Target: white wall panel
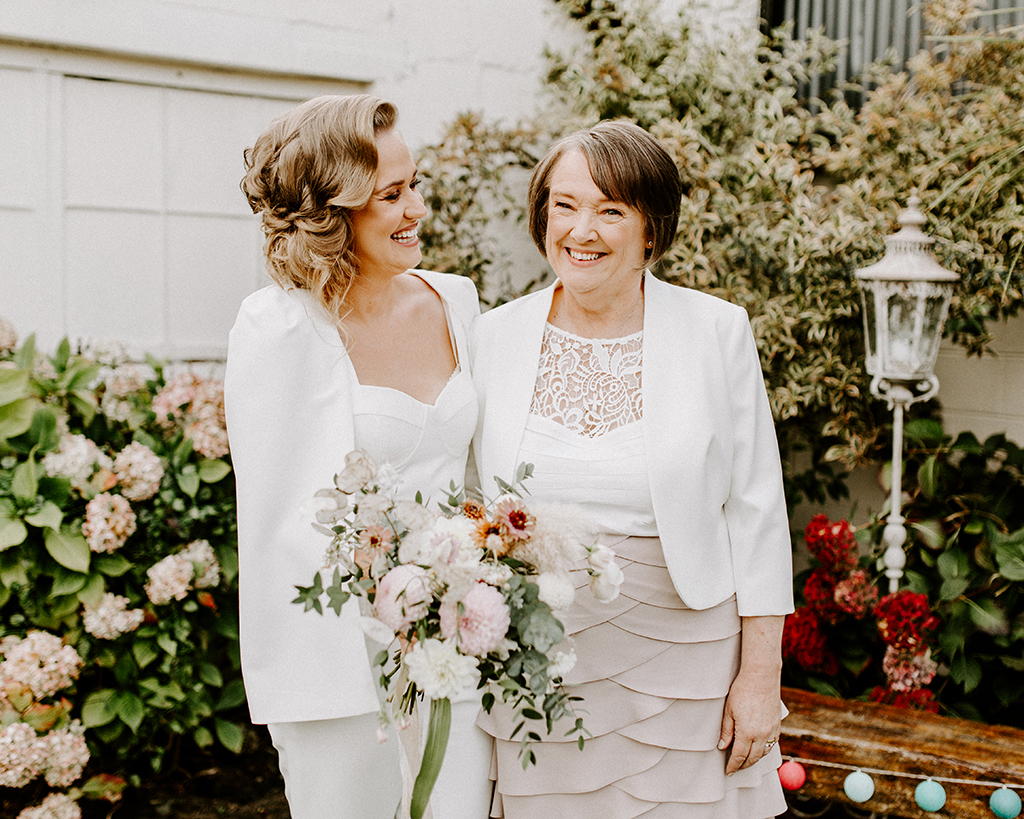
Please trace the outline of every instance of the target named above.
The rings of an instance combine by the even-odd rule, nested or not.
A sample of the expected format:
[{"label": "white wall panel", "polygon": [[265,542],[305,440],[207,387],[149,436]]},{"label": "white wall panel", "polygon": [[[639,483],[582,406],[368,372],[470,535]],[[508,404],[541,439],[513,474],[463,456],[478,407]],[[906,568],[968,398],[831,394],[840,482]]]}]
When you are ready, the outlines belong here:
[{"label": "white wall panel", "polygon": [[264,272],[261,249],[262,238],[254,216],[244,219],[227,217],[169,216],[167,222],[167,313],[169,354],[182,358],[199,358],[214,357],[223,353],[227,333],[234,321],[239,304],[251,291],[270,282]]},{"label": "white wall panel", "polygon": [[111,208],[138,208],[158,210],[162,207],[164,170],[163,165],[163,89],[154,87],[71,77],[64,80],[64,112],[66,203],[70,206],[91,206]]},{"label": "white wall panel", "polygon": [[135,351],[157,350],[166,342],[164,315],[165,274],[163,217],[158,214],[131,212],[72,210],[66,216],[66,242],[68,334],[73,339],[89,337],[122,340]]},{"label": "white wall panel", "polygon": [[239,185],[244,169],[243,152],[272,120],[295,105],[292,101],[270,100],[234,95],[168,89],[166,93],[167,208],[174,211],[193,213],[216,213],[250,215],[251,211]]},{"label": "white wall panel", "polygon": [[7,206],[33,208],[38,206],[42,185],[42,147],[39,139],[43,124],[40,105],[43,88],[40,76],[30,71],[0,68],[0,207]]},{"label": "white wall panel", "polygon": [[11,211],[0,208],[0,315],[13,322],[21,339],[33,332],[39,333],[41,345],[59,339],[62,315],[60,305],[62,291],[59,268],[44,264],[40,250],[43,245],[37,214],[29,211]]}]

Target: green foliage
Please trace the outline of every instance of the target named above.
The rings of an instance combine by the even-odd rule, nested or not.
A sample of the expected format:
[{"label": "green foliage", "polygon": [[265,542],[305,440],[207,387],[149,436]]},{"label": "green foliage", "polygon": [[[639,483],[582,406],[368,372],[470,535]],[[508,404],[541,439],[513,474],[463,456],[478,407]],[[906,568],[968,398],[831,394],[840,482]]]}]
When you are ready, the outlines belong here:
[{"label": "green foliage", "polygon": [[[18,349],[0,350],[0,636],[43,630],[58,636],[84,659],[84,668],[68,697],[81,713],[91,751],[106,767],[136,773],[160,769],[184,741],[206,746],[215,740],[238,752],[242,735],[236,720],[244,698],[238,663],[237,566],[233,480],[229,460],[218,451],[202,456],[190,436],[198,433],[186,421],[188,410],[174,406],[171,420],[156,418],[152,401],[169,387],[160,363],[137,369],[132,387],[120,391],[113,386],[128,368],[105,365],[88,354],[75,354],[65,340],[52,357],[38,355],[31,337]],[[219,570],[201,582],[194,558],[193,577],[177,597],[154,603],[147,591],[154,565],[201,540],[211,544]],[[89,547],[87,503],[103,493],[130,495],[135,531],[105,551]],[[147,446],[163,465],[163,474],[151,497],[130,492],[114,458],[130,444]],[[95,636],[86,628],[85,615],[112,594],[125,599],[128,610],[138,612],[130,630],[108,638]],[[92,443],[86,474],[71,475],[52,465],[70,435]],[[204,381],[214,398],[209,406],[216,413],[218,382]],[[211,422],[223,432],[223,404]]]},{"label": "green foliage", "polygon": [[[1024,449],[999,434],[981,442],[972,433],[962,433],[954,440],[943,435],[941,428],[932,423],[907,425],[910,445],[905,482],[910,496],[902,509],[911,535],[907,550],[906,575],[912,590],[927,594],[942,622],[935,636],[939,655],[948,670],[936,693],[944,708],[957,716],[1024,727],[1024,588]],[[870,529],[876,542],[880,536],[882,523],[875,520]]]},{"label": "green foliage", "polygon": [[[542,140],[605,118],[627,117],[651,131],[676,160],[686,188],[675,246],[656,272],[666,279],[715,294],[744,306],[751,316],[784,459],[791,502],[843,495],[845,468],[878,456],[887,413],[870,398],[863,362],[862,327],[853,270],[879,259],[898,212],[916,186],[926,208],[942,262],[963,276],[948,322],[952,338],[974,353],[984,348],[986,320],[1016,313],[1022,304],[1024,121],[1019,117],[1024,44],[1005,37],[937,41],[933,51],[914,58],[911,75],[876,68],[872,76],[879,84],[860,111],[851,110],[840,97],[810,106],[796,96],[797,85],[832,65],[838,45],[819,37],[800,43],[784,29],[746,41],[704,42],[684,20],[665,23],[644,4],[622,4],[609,0],[560,0],[559,6],[580,25],[581,45],[571,53],[551,56],[547,88],[551,98],[541,118],[506,134],[510,142],[476,123],[488,139],[452,159],[448,145],[466,139],[464,120],[455,126],[449,139],[424,154],[434,179],[484,179],[488,195],[503,201],[514,186],[488,148],[496,143],[517,168]],[[464,264],[428,249],[427,258],[442,269],[486,279],[505,275],[491,253]],[[442,211],[432,218],[445,222],[444,247],[475,247],[479,235]],[[941,0],[931,0],[932,32],[959,34],[961,23]]]}]

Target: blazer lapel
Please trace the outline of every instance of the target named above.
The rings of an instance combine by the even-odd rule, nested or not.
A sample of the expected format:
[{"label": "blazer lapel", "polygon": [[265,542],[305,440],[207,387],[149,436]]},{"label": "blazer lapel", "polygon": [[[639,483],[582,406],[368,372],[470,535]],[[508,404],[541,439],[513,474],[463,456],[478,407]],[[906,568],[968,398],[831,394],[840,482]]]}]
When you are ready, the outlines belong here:
[{"label": "blazer lapel", "polygon": [[515,476],[522,437],[528,418],[538,371],[545,324],[549,313],[556,283],[516,309],[506,310],[502,326],[489,337],[492,348],[486,358],[488,372],[474,373],[486,386],[485,436],[482,444],[484,472],[479,476],[487,492],[497,492],[495,476],[510,482]]}]

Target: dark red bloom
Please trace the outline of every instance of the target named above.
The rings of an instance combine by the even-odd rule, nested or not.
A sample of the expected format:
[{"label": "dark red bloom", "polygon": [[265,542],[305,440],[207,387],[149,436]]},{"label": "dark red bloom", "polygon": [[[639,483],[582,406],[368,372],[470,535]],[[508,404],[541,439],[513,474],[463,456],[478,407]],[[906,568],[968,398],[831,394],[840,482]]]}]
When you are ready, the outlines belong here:
[{"label": "dark red bloom", "polygon": [[839,669],[838,659],[829,647],[819,619],[812,609],[804,607],[786,617],[782,647],[784,657],[793,660],[805,670],[823,673],[827,675],[835,675]]},{"label": "dark red bloom", "polygon": [[856,567],[858,551],[853,531],[846,520],[832,522],[824,513],[813,517],[805,529],[805,541],[809,550],[832,574],[842,577]]},{"label": "dark red bloom", "polygon": [[874,614],[877,621],[880,636],[885,643],[898,649],[913,652],[925,644],[939,624],[939,619],[932,611],[926,595],[905,590],[884,596],[876,605]]},{"label": "dark red bloom", "polygon": [[815,613],[820,621],[834,624],[845,613],[835,600],[836,578],[828,569],[822,566],[813,570],[805,582],[803,593],[807,604]]},{"label": "dark red bloom", "polygon": [[918,710],[936,713],[940,711],[939,704],[934,698],[934,692],[929,689],[923,688],[905,692],[898,692],[884,686],[876,686],[869,694],[870,701],[894,706],[900,708],[911,710]]}]

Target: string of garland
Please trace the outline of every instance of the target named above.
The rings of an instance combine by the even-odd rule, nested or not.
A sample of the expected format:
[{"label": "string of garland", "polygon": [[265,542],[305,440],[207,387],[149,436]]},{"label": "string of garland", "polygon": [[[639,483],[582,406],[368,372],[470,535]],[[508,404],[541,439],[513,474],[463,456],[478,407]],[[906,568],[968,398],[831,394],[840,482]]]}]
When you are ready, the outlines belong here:
[{"label": "string of garland", "polygon": [[947,793],[940,783],[996,787],[989,800],[989,808],[998,819],[1016,819],[1022,812],[1022,801],[1017,789],[1024,789],[1024,785],[1009,785],[999,782],[924,775],[871,768],[796,757],[786,755],[779,771],[781,785],[788,790],[797,790],[802,787],[806,780],[805,764],[852,771],[844,780],[844,791],[847,797],[858,804],[868,801],[874,793],[875,787],[870,774],[900,778],[922,780],[915,790],[915,800],[922,810],[932,812],[940,810],[945,804]]}]

